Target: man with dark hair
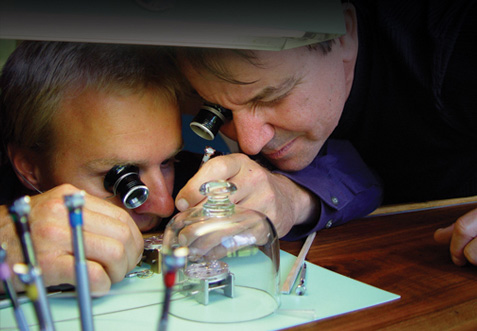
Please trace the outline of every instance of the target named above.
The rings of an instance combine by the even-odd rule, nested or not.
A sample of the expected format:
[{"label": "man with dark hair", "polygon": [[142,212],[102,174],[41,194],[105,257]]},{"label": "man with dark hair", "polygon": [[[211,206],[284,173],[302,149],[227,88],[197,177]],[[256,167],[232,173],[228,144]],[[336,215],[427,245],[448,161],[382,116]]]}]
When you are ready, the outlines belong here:
[{"label": "man with dark hair", "polygon": [[[259,155],[273,165],[274,173],[262,173],[261,180],[271,193],[254,196],[253,207],[270,215],[282,236],[288,239],[301,238],[312,232],[362,216],[353,206],[368,205],[374,195],[358,194],[372,182],[364,180],[366,172],[352,160],[341,167],[323,167],[322,155],[338,153],[343,160],[351,151],[339,154],[333,147],[335,139],[348,141],[383,182],[385,204],[452,198],[477,194],[477,165],[476,95],[473,90],[477,67],[473,62],[477,54],[475,16],[477,7],[474,1],[444,1],[436,2],[356,0],[342,4],[347,34],[316,47],[303,47],[275,52],[184,48],[178,51],[179,65],[196,92],[206,101],[232,110],[233,119],[222,127],[221,132],[238,142],[241,150],[250,155]],[[461,217],[455,225],[435,232],[438,242],[447,243],[452,239],[451,254],[455,264],[477,263],[477,218],[473,212]],[[233,178],[239,175],[233,164],[227,163],[218,175],[204,169],[180,192],[175,205],[181,210],[200,201],[195,188],[202,180],[217,176]],[[237,194],[244,200],[260,184],[250,185],[243,184]],[[299,187],[306,196],[294,193]],[[291,180],[286,181],[275,173],[280,173]],[[213,162],[208,167],[214,168],[219,160]]]}]

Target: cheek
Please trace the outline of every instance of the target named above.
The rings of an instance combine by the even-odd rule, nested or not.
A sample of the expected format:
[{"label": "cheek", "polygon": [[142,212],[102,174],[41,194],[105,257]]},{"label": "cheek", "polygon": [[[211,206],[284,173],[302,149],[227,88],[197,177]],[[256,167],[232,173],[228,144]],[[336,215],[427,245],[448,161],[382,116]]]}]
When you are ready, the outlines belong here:
[{"label": "cheek", "polygon": [[306,89],[306,95],[312,97],[309,101],[314,108],[317,109],[317,120],[336,125],[342,112],[345,103],[348,95],[345,72],[339,56],[332,56],[335,54],[329,54],[323,57],[317,58],[317,62],[310,66],[315,69],[310,73],[311,77]]},{"label": "cheek", "polygon": [[106,198],[112,195],[112,193],[108,192],[104,189],[104,176],[93,175],[86,173],[82,173],[80,167],[77,165],[80,163],[73,164],[67,161],[62,162],[58,162],[48,170],[42,171],[42,176],[44,176],[42,180],[42,187],[44,190],[49,189],[62,184],[70,184],[79,189],[84,190],[89,194],[102,198]]},{"label": "cheek", "polygon": [[44,164],[40,167],[39,171],[39,175],[40,185],[43,189],[43,190],[52,188],[59,185],[67,183],[71,184],[77,187],[82,181],[78,173],[78,167],[71,164],[67,161],[63,162],[59,159],[46,165]]},{"label": "cheek", "polygon": [[343,109],[346,98],[346,93],[344,85],[340,80],[332,82],[328,82],[328,84],[323,84],[314,90],[308,92],[308,96],[313,96],[303,100],[303,106],[310,110],[307,111],[309,124],[314,127],[318,126],[323,134],[330,134],[331,132],[337,125]]},{"label": "cheek", "polygon": [[307,92],[305,91],[288,102],[280,106],[280,110],[274,120],[277,125],[289,131],[302,132],[308,132],[316,130],[317,126],[321,126],[329,121],[329,114],[328,105],[315,93]]},{"label": "cheek", "polygon": [[237,136],[235,128],[234,123],[233,121],[230,121],[226,123],[220,128],[220,132],[222,133],[229,138],[235,141],[237,140]]},{"label": "cheek", "polygon": [[106,198],[111,197],[113,193],[108,191],[104,188],[104,177],[100,177],[94,176],[96,177],[85,178],[82,185],[85,190],[90,194],[96,196],[100,198]]},{"label": "cheek", "polygon": [[165,183],[169,194],[172,195],[174,185],[174,181],[175,173],[174,167],[169,167],[162,172],[164,177]]}]

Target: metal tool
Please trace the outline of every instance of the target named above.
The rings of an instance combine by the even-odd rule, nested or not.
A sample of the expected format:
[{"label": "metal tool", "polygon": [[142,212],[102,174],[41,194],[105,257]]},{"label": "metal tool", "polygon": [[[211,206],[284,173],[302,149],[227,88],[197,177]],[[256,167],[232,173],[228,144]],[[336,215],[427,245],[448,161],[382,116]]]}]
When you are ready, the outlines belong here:
[{"label": "metal tool", "polygon": [[73,241],[73,248],[75,260],[76,284],[76,291],[79,305],[82,329],[84,331],[94,330],[91,298],[88,273],[84,249],[83,230],[83,225],[82,208],[85,202],[84,197],[86,192],[82,191],[81,192],[64,196],[64,201],[69,213],[69,218],[72,231]]},{"label": "metal tool", "polygon": [[35,311],[41,330],[55,330],[53,321],[42,276],[41,270],[38,265],[31,236],[28,218],[31,209],[29,196],[25,196],[16,200],[9,207],[9,212],[14,222],[21,244],[24,259],[26,264],[16,264],[13,269],[18,275],[20,279],[26,286],[26,292],[28,296],[33,303]]},{"label": "metal tool", "polygon": [[187,247],[179,247],[170,252],[164,252],[164,266],[163,273],[165,289],[164,299],[162,313],[159,322],[158,331],[166,331],[168,323],[168,318],[170,303],[171,299],[172,289],[174,285],[177,271],[185,265],[187,255],[190,253]]},{"label": "metal tool", "polygon": [[281,293],[284,294],[290,294],[291,289],[297,278],[299,271],[305,260],[306,256],[313,241],[316,235],[316,232],[309,234],[305,242],[286,279],[282,286]]},{"label": "metal tool", "polygon": [[201,168],[203,164],[204,164],[215,154],[216,150],[213,148],[209,146],[206,146],[204,150],[204,154],[200,165]]},{"label": "metal tool", "polygon": [[20,331],[25,331],[29,330],[29,328],[23,311],[21,307],[18,299],[17,294],[13,286],[11,279],[11,270],[7,262],[7,252],[4,247],[6,246],[1,244],[0,249],[0,279],[3,283],[5,291],[12,305],[17,325]]},{"label": "metal tool", "polygon": [[306,271],[307,265],[306,267],[306,262],[304,262],[300,272],[300,275],[297,286],[295,290],[295,293],[300,296],[304,295],[306,291]]}]

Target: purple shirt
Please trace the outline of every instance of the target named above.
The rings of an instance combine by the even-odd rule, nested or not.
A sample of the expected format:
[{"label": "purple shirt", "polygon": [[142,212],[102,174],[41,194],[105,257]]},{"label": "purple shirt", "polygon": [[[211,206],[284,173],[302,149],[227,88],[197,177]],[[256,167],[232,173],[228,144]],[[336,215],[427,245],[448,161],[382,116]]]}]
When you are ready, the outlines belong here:
[{"label": "purple shirt", "polygon": [[313,232],[333,226],[339,225],[351,220],[365,216],[376,209],[381,204],[383,191],[379,180],[375,174],[368,168],[349,141],[329,139],[318,155],[309,166],[300,171],[293,172],[273,171],[287,177],[314,193],[319,199],[321,203],[321,211],[318,218],[302,225],[294,226],[291,230],[283,239],[288,240],[298,240]]}]

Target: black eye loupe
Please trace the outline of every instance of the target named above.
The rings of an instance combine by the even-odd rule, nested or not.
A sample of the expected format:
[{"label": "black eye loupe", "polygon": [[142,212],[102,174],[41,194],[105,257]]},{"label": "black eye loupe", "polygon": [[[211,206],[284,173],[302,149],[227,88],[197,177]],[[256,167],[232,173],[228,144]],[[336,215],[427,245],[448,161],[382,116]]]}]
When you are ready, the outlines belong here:
[{"label": "black eye loupe", "polygon": [[232,119],[232,112],[228,109],[222,107],[218,105],[205,102],[201,107],[198,114],[194,117],[190,124],[191,129],[198,135],[203,138],[207,140],[213,140],[218,132],[221,126],[228,121]]},{"label": "black eye loupe", "polygon": [[104,181],[104,186],[107,191],[112,192],[114,196],[119,195],[126,208],[131,209],[139,207],[147,200],[149,193],[148,189],[139,177],[139,169],[135,166],[129,165],[127,166],[114,166],[106,175]]}]

